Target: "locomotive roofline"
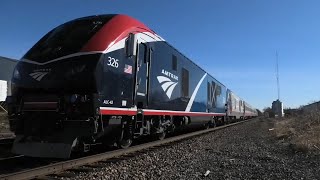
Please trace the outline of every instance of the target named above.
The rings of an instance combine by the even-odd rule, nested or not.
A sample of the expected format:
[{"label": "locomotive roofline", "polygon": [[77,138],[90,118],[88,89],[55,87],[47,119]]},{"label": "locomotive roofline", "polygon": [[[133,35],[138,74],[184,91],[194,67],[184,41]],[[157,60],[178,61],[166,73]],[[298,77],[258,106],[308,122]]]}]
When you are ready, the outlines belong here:
[{"label": "locomotive roofline", "polygon": [[[106,23],[103,26],[95,35],[88,40],[88,41],[82,48],[79,52],[70,54],[60,57],[53,59],[43,63],[37,62],[31,59],[21,58],[21,62],[25,62],[39,65],[43,65],[47,64],[72,57],[81,56],[81,55],[100,54],[98,53],[105,54],[118,49],[112,49],[115,45],[126,38],[129,33],[133,33],[134,34],[143,32],[148,33],[155,39],[161,41],[165,41],[152,30],[139,21],[131,17],[126,15],[118,14],[113,17]],[[80,18],[64,23],[65,24],[69,22],[85,19],[86,18],[102,16],[108,16],[106,15],[99,15],[97,16],[89,16]]]},{"label": "locomotive roofline", "polygon": [[[43,65],[47,64],[72,57],[80,56],[83,55],[96,54],[100,53],[105,54],[111,52],[110,49],[120,41],[125,39],[129,33],[146,32],[150,33],[159,40],[164,42],[173,49],[192,63],[205,72],[208,72],[205,70],[185,55],[168,42],[166,41],[154,31],[138,20],[127,15],[121,14],[105,14],[107,15],[102,15],[88,16],[76,19],[71,21],[80,20],[86,18],[94,17],[98,16],[115,15],[110,21],[105,24],[103,28],[88,41],[86,45],[82,48],[80,52],[68,55],[47,61],[48,62],[42,63],[36,62],[32,60],[22,58],[21,60],[24,62],[31,63],[39,65]],[[226,87],[223,83],[218,80],[208,73],[207,75],[214,79],[223,86]],[[104,44],[103,41],[107,41]],[[96,43],[101,42],[102,44]]]}]

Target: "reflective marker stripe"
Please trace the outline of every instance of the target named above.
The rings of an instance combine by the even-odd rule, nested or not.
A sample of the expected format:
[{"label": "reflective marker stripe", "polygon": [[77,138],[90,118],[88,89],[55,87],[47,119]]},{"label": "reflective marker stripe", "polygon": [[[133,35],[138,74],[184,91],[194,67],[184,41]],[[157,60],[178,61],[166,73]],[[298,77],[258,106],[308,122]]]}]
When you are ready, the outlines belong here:
[{"label": "reflective marker stripe", "polygon": [[154,110],[144,109],[146,110],[142,110],[144,111],[144,115],[168,115],[185,116],[223,116],[226,114],[224,113],[212,113],[198,112],[194,112],[178,111],[174,111],[158,110]]},{"label": "reflective marker stripe", "polygon": [[[178,111],[160,110],[147,109],[143,109],[143,114],[146,115],[167,115],[186,116],[225,116],[225,113],[214,113],[196,112],[192,112]],[[122,108],[104,107],[100,107],[100,113],[103,115],[136,115],[137,113],[137,109],[131,108]]]},{"label": "reflective marker stripe", "polygon": [[103,115],[136,115],[137,113],[137,109],[131,108],[121,108],[105,107],[100,107],[100,113]]}]

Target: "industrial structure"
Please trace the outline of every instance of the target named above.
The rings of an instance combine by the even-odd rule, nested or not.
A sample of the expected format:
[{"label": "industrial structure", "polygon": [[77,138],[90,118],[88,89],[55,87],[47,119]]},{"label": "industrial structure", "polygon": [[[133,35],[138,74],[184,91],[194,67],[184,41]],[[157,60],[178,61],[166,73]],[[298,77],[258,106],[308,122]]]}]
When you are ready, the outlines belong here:
[{"label": "industrial structure", "polygon": [[284,117],[283,103],[278,99],[279,100],[273,101],[272,106],[272,110],[274,113],[276,118],[277,117]]}]

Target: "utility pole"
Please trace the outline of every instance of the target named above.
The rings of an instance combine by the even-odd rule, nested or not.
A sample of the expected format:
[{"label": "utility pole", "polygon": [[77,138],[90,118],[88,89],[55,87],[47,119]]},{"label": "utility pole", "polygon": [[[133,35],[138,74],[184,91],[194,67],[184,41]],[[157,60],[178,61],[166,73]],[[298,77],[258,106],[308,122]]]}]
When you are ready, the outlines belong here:
[{"label": "utility pole", "polygon": [[278,56],[278,51],[276,51],[276,72],[277,88],[278,98],[275,102],[274,100],[272,104],[272,109],[275,115],[275,117],[283,117],[284,113],[283,112],[283,105],[281,101],[280,100],[280,88],[279,77],[279,73]]},{"label": "utility pole", "polygon": [[278,99],[280,102],[280,90],[279,79],[279,75],[278,60],[278,51],[276,51],[276,73],[277,85]]}]

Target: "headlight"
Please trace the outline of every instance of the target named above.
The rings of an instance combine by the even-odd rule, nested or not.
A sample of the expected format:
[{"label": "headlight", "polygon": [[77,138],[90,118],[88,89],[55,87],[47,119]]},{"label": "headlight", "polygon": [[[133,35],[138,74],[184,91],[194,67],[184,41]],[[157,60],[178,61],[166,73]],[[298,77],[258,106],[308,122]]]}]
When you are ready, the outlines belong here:
[{"label": "headlight", "polygon": [[82,102],[83,103],[88,101],[91,99],[87,96],[89,95],[72,94],[70,97],[70,102],[73,103],[78,103]]},{"label": "headlight", "polygon": [[78,94],[73,94],[72,96],[71,94],[70,101],[71,103],[75,103],[79,96]]}]

